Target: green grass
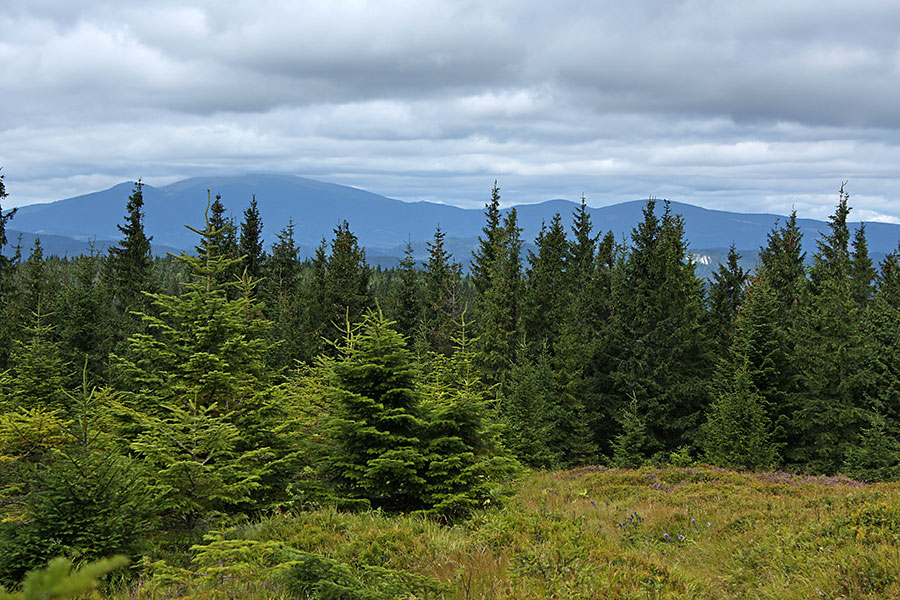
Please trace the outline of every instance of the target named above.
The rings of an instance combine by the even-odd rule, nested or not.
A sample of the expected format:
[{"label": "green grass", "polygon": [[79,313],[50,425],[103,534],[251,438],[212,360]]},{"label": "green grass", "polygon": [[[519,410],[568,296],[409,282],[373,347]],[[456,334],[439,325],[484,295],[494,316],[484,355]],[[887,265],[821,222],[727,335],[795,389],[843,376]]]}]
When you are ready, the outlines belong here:
[{"label": "green grass", "polygon": [[842,478],[810,478],[776,474],[741,474],[707,467],[618,470],[587,468],[561,472],[528,474],[504,507],[480,512],[466,522],[448,527],[420,515],[390,515],[379,512],[343,513],[331,508],[290,515],[278,515],[225,533],[208,547],[194,549],[191,569],[158,569],[119,595],[140,598],[184,597],[229,598],[328,598],[377,600],[382,598],[515,599],[579,598],[664,599],[707,598],[818,598],[877,599],[900,598],[900,484],[865,485]]}]

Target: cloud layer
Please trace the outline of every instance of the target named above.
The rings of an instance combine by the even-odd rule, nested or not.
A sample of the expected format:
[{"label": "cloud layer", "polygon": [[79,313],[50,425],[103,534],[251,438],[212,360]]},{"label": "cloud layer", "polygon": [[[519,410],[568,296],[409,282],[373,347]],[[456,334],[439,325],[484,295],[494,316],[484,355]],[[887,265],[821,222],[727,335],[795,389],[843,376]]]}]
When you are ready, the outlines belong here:
[{"label": "cloud layer", "polygon": [[900,102],[900,9],[894,1],[623,2],[502,0],[494,2],[444,1],[192,1],[9,0],[0,18],[0,160],[12,204],[54,200],[138,177],[159,185],[190,175],[262,171],[288,172],[362,187],[395,198],[481,206],[497,177],[508,204],[586,195],[590,204],[599,205],[654,195],[721,209],[786,212],[794,206],[802,216],[824,217],[831,213],[841,181],[849,179],[855,218],[899,221]]}]

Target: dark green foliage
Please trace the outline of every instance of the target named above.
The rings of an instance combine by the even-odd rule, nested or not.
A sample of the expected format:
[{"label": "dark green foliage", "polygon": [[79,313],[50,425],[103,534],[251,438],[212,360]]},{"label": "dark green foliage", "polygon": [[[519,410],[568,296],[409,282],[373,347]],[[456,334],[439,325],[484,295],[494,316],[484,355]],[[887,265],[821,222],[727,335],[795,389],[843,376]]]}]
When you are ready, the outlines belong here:
[{"label": "dark green foliage", "polygon": [[242,267],[245,274],[253,281],[259,280],[262,276],[265,258],[263,247],[262,229],[263,225],[259,212],[255,195],[253,195],[250,204],[244,212],[244,219],[241,224],[239,248],[242,255]]},{"label": "dark green foliage", "polygon": [[869,481],[892,481],[900,478],[900,433],[897,429],[896,421],[889,422],[876,412],[868,414],[868,422],[861,431],[857,443],[848,447],[842,470],[847,475],[854,478]]},{"label": "dark green foliage", "polygon": [[357,330],[349,330],[337,358],[328,362],[330,377],[330,395],[335,415],[328,427],[337,446],[329,461],[329,470],[344,494],[354,498],[364,499],[376,506],[405,510],[422,507],[426,483],[424,476],[426,465],[423,436],[426,430],[425,416],[415,390],[417,378],[413,358],[401,336],[380,313],[368,313]]},{"label": "dark green foliage", "polygon": [[568,240],[560,217],[558,213],[551,221],[549,226],[543,226],[535,242],[538,249],[537,254],[529,252],[528,260],[529,266],[526,271],[527,283],[525,288],[526,308],[523,312],[524,326],[527,341],[539,348],[544,344],[553,353],[554,345],[562,336],[564,326],[569,321],[571,282],[567,277],[566,264],[568,253]]},{"label": "dark green foliage", "polygon": [[487,284],[483,292],[475,298],[476,329],[479,333],[480,349],[477,359],[485,379],[492,384],[500,382],[503,374],[515,360],[515,350],[519,337],[523,286],[521,262],[521,230],[518,226],[517,213],[513,207],[505,216],[502,226],[494,237],[493,262],[485,265],[484,273],[487,278]]},{"label": "dark green foliage", "polygon": [[143,207],[142,183],[138,179],[126,206],[125,225],[116,226],[124,237],[117,246],[110,248],[110,258],[108,264],[111,273],[113,297],[120,312],[125,313],[130,310],[136,310],[144,306],[142,292],[151,288],[152,259],[150,238],[145,235],[143,223],[144,214]]},{"label": "dark green foliage", "polygon": [[[210,248],[214,248],[217,254],[229,259],[227,267],[218,275],[220,283],[227,283],[236,281],[241,278],[243,270],[242,262],[238,260],[242,255],[238,240],[238,227],[233,218],[226,216],[226,209],[221,200],[221,195],[217,194],[210,205],[208,218],[211,235],[209,244]],[[202,245],[195,247],[197,255],[202,257],[206,251],[206,247]],[[237,291],[233,288],[229,288],[229,298],[237,298]]]},{"label": "dark green foliage", "polygon": [[869,256],[864,223],[855,230],[852,244],[850,274],[853,298],[860,308],[865,308],[871,300],[875,291],[874,281],[877,273]]},{"label": "dark green foliage", "polygon": [[108,358],[114,344],[117,333],[115,329],[116,320],[111,300],[112,292],[102,276],[104,268],[103,256],[93,253],[89,255],[75,258],[70,266],[74,273],[61,292],[56,311],[60,353],[65,363],[76,365],[88,360],[88,371],[92,380],[108,380]]},{"label": "dark green foliage", "polygon": [[744,290],[748,275],[739,264],[740,256],[733,243],[729,249],[726,265],[720,265],[718,270],[713,274],[713,280],[709,288],[709,335],[715,346],[717,355],[722,355],[730,343],[733,323],[743,298]]},{"label": "dark green foliage", "polygon": [[616,278],[617,305],[613,315],[614,343],[620,353],[612,376],[620,395],[635,396],[639,414],[644,417],[649,439],[649,452],[670,451],[694,441],[696,430],[701,424],[708,397],[707,377],[711,364],[708,341],[701,325],[702,311],[702,290],[687,252],[681,218],[671,213],[668,204],[661,219],[655,215],[655,201],[649,200],[644,210],[644,219],[632,232],[633,247],[623,266],[621,278]]},{"label": "dark green foliage", "polygon": [[535,360],[530,359],[530,354],[524,346],[520,346],[518,353],[519,358],[509,369],[499,397],[500,417],[503,424],[505,445],[519,461],[533,468],[556,468],[563,464],[562,449],[553,443],[556,436],[556,418],[559,413],[553,373],[546,354],[542,354]]},{"label": "dark green foliage", "polygon": [[786,454],[789,462],[816,472],[835,473],[841,468],[849,448],[854,444],[865,418],[862,400],[867,376],[859,305],[854,297],[851,277],[850,234],[847,226],[848,196],[842,188],[838,205],[829,222],[830,232],[818,241],[818,248],[810,273],[810,292],[799,312],[795,360],[799,366],[802,386],[793,416],[793,426],[798,435],[796,446]]},{"label": "dark green foliage", "polygon": [[760,262],[759,273],[765,272],[778,298],[780,312],[785,326],[796,316],[797,307],[806,285],[806,276],[804,264],[806,254],[802,249],[802,234],[797,223],[796,210],[792,212],[785,226],[777,227],[768,234],[768,244],[760,249],[759,256]]},{"label": "dark green foliage", "polygon": [[292,367],[295,360],[301,359],[303,352],[303,310],[300,293],[301,263],[299,259],[299,249],[294,238],[294,224],[291,220],[287,227],[277,234],[277,241],[272,245],[270,258],[266,261],[266,277],[263,283],[263,301],[272,325],[270,336],[273,347],[270,356],[270,364],[276,369]]},{"label": "dark green foliage", "polygon": [[503,228],[501,227],[500,200],[499,188],[495,179],[491,194],[491,200],[485,204],[485,214],[486,222],[482,230],[482,235],[478,238],[479,246],[473,253],[473,258],[471,262],[471,279],[477,295],[483,295],[492,285],[494,266],[500,255],[500,250],[503,246]]},{"label": "dark green foliage", "polygon": [[461,293],[461,265],[454,261],[444,246],[445,233],[437,226],[433,240],[428,243],[429,257],[423,274],[424,292],[424,302],[419,344],[422,350],[448,355],[452,353],[454,345],[452,339],[464,308]]},{"label": "dark green foliage", "polygon": [[399,284],[395,289],[391,304],[393,309],[392,314],[397,330],[409,340],[414,338],[422,314],[422,293],[421,274],[416,268],[416,262],[413,256],[412,244],[408,241],[404,250],[404,258],[400,261]]},{"label": "dark green foliage", "polygon": [[358,323],[362,318],[366,310],[372,306],[372,299],[369,289],[371,270],[367,263],[364,250],[359,246],[357,238],[349,229],[348,222],[344,221],[335,228],[329,256],[325,239],[316,250],[311,266],[312,273],[304,285],[303,300],[305,306],[304,335],[306,347],[303,353],[303,360],[309,362],[317,355],[324,351],[330,351],[335,341],[339,340],[342,334],[342,326],[345,322]]}]

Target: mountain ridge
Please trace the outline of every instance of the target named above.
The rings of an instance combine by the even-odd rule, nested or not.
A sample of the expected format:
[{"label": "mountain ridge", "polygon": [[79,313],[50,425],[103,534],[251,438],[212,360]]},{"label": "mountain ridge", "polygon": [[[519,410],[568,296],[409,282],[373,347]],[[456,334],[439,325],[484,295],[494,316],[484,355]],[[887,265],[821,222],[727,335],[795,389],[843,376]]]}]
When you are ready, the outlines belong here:
[{"label": "mountain ridge", "polygon": [[[469,209],[429,202],[403,202],[360,189],[291,175],[259,174],[221,177],[194,177],[159,187],[144,184],[145,229],[159,247],[192,250],[197,236],[183,225],[202,225],[208,189],[212,197],[219,193],[231,216],[238,222],[254,194],[257,198],[267,245],[274,241],[275,235],[292,219],[295,224],[295,237],[304,255],[309,256],[323,239],[331,239],[332,229],[345,219],[370,255],[395,256],[407,240],[421,244],[431,238],[438,224],[460,253],[475,247],[484,222],[483,209]],[[67,237],[83,243],[93,240],[100,244],[114,243],[122,237],[116,226],[124,221],[125,205],[134,185],[125,181],[108,189],[48,203],[20,207],[9,227],[32,234]],[[738,213],[671,201],[671,209],[684,217],[686,237],[692,251],[727,249],[733,242],[740,251],[753,253],[766,242],[766,235],[786,216],[769,213]],[[612,230],[618,241],[628,240],[632,228],[640,221],[646,200],[633,200],[600,207],[587,206],[597,233]],[[515,206],[525,242],[532,242],[542,226],[558,211],[567,227],[577,203],[557,198],[540,203]],[[873,259],[895,249],[900,235],[900,225],[872,222],[865,225]],[[815,241],[827,228],[827,222],[811,219],[798,219],[807,252],[815,251]],[[457,256],[457,260],[467,263],[469,256]]]}]

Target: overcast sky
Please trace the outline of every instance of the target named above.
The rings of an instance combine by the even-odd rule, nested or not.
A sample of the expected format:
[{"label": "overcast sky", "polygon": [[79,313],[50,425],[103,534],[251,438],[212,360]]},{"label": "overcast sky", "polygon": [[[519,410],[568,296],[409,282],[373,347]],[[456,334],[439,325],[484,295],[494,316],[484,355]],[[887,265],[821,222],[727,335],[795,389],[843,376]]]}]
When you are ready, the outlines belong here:
[{"label": "overcast sky", "polygon": [[0,15],[0,161],[9,195],[6,206],[59,199],[139,178],[159,186],[193,175],[279,171],[351,185],[403,200],[431,200],[471,207],[482,207],[496,177],[506,204],[585,196],[595,206],[653,196],[729,210],[787,213],[795,206],[801,216],[824,218],[832,212],[842,180],[847,180],[855,219],[900,221],[900,4],[895,0],[657,1],[480,0],[476,1],[197,1],[3,0]]}]

